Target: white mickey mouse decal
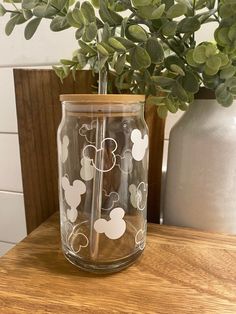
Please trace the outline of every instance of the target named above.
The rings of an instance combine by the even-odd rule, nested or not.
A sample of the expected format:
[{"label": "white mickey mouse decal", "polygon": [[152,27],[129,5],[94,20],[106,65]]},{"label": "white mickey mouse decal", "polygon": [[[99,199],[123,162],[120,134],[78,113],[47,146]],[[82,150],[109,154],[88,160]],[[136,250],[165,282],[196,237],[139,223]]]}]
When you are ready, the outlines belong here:
[{"label": "white mickey mouse decal", "polygon": [[101,209],[106,210],[111,210],[114,206],[115,203],[119,201],[119,194],[116,192],[110,192],[108,195],[107,193],[104,189],[103,191],[103,208]]},{"label": "white mickey mouse decal", "polygon": [[[102,140],[100,148],[95,147],[97,146],[92,145],[88,145],[84,147],[82,154],[85,158],[92,160],[93,167],[97,170],[101,172],[107,172],[111,171],[114,167],[116,163],[116,155],[113,153],[116,151],[117,147],[117,142],[112,138],[106,138]],[[95,163],[96,160],[100,153],[101,154],[105,157],[104,158],[105,161],[99,166],[103,168],[98,168],[98,167]]]},{"label": "white mickey mouse decal", "polygon": [[81,178],[85,181],[90,181],[94,176],[94,169],[92,161],[93,160],[85,157],[84,156],[81,160],[81,166],[82,166],[80,170],[80,174]]},{"label": "white mickey mouse decal", "polygon": [[81,181],[79,180],[75,180],[71,186],[68,178],[64,176],[61,180],[62,188],[64,189],[65,199],[67,203],[70,207],[70,209],[67,209],[67,217],[72,223],[76,221],[78,214],[77,208],[81,201],[81,195],[85,193],[86,192],[86,188],[85,184]]},{"label": "white mickey mouse decal", "polygon": [[136,208],[137,208],[142,211],[143,210],[145,209],[147,200],[147,184],[143,182],[140,182],[136,188],[136,185],[132,184],[129,187],[130,197],[130,201],[133,207]]},{"label": "white mickey mouse decal", "polygon": [[96,220],[94,224],[94,226],[95,230],[99,233],[105,233],[106,236],[110,239],[118,239],[125,233],[126,227],[126,223],[123,218],[125,214],[125,212],[122,208],[118,207],[113,209],[110,213],[110,220],[100,219]]},{"label": "white mickey mouse decal", "polygon": [[89,244],[89,240],[85,233],[86,227],[88,221],[84,221],[79,224],[75,225],[74,226],[71,222],[67,221],[67,223],[65,223],[63,227],[64,227],[62,234],[63,238],[65,241],[67,245],[75,254],[80,253],[81,249],[86,248]]},{"label": "white mickey mouse decal", "polygon": [[61,159],[62,163],[65,163],[68,157],[68,153],[69,139],[67,135],[63,136],[61,148]]},{"label": "white mickey mouse decal", "polygon": [[147,226],[146,220],[143,227],[144,228],[139,229],[136,234],[135,237],[135,242],[137,246],[138,244],[139,249],[142,250],[145,248],[146,242],[146,224]]},{"label": "white mickey mouse decal", "polygon": [[148,146],[148,137],[147,133],[142,139],[142,135],[139,129],[134,129],[131,134],[131,141],[133,142],[132,153],[133,158],[137,161],[141,161],[144,157],[146,150]]},{"label": "white mickey mouse decal", "polygon": [[130,197],[130,202],[134,208],[137,208],[137,188],[135,184],[131,184],[129,187]]},{"label": "white mickey mouse decal", "polygon": [[122,156],[121,156],[117,154],[116,157],[116,164],[120,169],[122,173],[128,174],[132,172],[133,168],[133,159],[131,150],[127,150],[129,149],[125,150]]},{"label": "white mickey mouse decal", "polygon": [[91,144],[93,144],[96,142],[90,139],[92,138],[95,138],[95,134],[92,133],[92,131],[96,129],[96,122],[97,124],[96,120],[94,120],[89,124],[82,124],[82,125],[79,130],[79,134],[84,137],[85,137],[86,141]]}]

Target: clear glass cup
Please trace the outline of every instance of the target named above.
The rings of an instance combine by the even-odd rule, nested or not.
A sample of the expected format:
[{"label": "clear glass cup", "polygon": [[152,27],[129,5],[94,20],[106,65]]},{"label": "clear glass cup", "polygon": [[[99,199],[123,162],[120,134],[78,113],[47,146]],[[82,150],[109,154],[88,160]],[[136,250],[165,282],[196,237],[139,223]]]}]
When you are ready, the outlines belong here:
[{"label": "clear glass cup", "polygon": [[145,246],[146,230],[146,210],[148,186],[148,132],[144,117],[144,96],[140,95],[62,95],[63,116],[58,132],[59,182],[62,249],[67,259],[84,270],[99,273],[106,273],[118,271],[132,264],[141,254]]}]

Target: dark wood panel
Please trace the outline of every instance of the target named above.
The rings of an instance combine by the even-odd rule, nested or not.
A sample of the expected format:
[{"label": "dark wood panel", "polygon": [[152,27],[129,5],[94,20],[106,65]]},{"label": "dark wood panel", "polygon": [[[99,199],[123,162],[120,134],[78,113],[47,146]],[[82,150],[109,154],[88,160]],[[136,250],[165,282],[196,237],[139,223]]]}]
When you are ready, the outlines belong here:
[{"label": "dark wood panel", "polygon": [[160,214],[161,192],[161,188],[162,166],[163,150],[164,140],[164,132],[165,120],[160,119],[157,114],[157,107],[154,105],[146,105],[145,110],[145,119],[147,123],[149,130],[149,161],[148,192],[148,198],[147,209],[148,207],[147,216],[148,222],[156,223],[160,223]]},{"label": "dark wood panel", "polygon": [[[70,93],[92,93],[92,85],[97,85],[97,78],[93,76],[90,71],[79,71],[75,82],[72,77],[67,78],[62,85],[59,79],[52,70],[19,69],[15,69],[14,72],[17,112],[20,147],[23,182],[27,227],[28,234],[58,209],[57,163],[56,140],[56,132],[61,119],[61,105],[59,99],[59,94]],[[148,220],[151,222],[159,222],[161,177],[164,122],[157,118],[155,107],[147,107],[145,113],[150,132],[150,164],[149,179]]]}]

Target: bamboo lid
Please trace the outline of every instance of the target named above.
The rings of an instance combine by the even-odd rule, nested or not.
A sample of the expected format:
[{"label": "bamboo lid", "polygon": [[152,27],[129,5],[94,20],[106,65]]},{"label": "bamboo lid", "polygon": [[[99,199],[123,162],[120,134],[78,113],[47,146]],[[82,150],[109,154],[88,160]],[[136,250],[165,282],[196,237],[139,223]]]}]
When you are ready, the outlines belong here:
[{"label": "bamboo lid", "polygon": [[145,102],[145,95],[124,94],[62,94],[64,95],[60,95],[60,101],[65,102],[75,102],[79,104],[89,103],[94,104],[100,104],[98,103],[107,104],[129,104],[141,102]]}]

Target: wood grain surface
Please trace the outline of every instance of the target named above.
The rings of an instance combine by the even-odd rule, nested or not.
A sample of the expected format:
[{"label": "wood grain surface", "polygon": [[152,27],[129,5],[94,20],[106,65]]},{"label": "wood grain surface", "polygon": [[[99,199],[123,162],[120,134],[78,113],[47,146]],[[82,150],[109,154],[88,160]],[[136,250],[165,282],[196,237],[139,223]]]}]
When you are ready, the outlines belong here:
[{"label": "wood grain surface", "polygon": [[[91,85],[97,85],[97,78],[92,75],[91,71],[78,71],[76,82],[70,75],[62,84],[56,75],[53,70],[27,69],[14,69],[14,73],[17,113],[19,138],[24,195],[27,227],[28,233],[30,232],[43,222],[53,213],[58,210],[58,188],[57,163],[56,132],[61,119],[61,105],[59,99],[59,94],[90,93],[95,90]],[[162,167],[162,156],[164,136],[164,121],[157,117],[156,107],[146,107],[145,115],[150,133],[149,141],[150,143],[150,152],[148,210],[148,220],[151,222],[159,222],[160,210],[160,198]]]},{"label": "wood grain surface", "polygon": [[183,314],[187,313],[200,314],[236,314],[236,237],[195,231],[188,229],[154,225],[149,225],[147,246],[143,255],[133,266],[119,273],[105,276],[97,276],[83,272],[65,260],[60,249],[59,228],[58,214],[56,214],[0,259],[0,314],[43,313],[71,314],[78,313],[140,313]]}]

